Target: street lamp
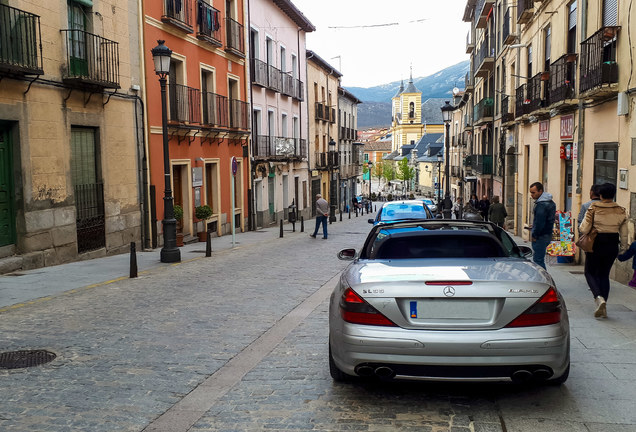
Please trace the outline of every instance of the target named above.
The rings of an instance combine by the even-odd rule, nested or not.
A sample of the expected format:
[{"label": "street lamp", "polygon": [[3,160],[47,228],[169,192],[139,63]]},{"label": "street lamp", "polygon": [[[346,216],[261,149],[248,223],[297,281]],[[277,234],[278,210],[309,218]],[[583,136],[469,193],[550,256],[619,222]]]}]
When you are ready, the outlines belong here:
[{"label": "street lamp", "polygon": [[176,228],[177,222],[174,215],[174,210],[171,186],[170,171],[169,144],[167,122],[166,83],[166,78],[169,73],[170,67],[170,59],[172,52],[169,48],[164,45],[165,40],[157,40],[159,45],[151,50],[153,58],[156,74],[159,75],[159,81],[161,89],[162,121],[163,148],[164,168],[164,178],[165,182],[164,191],[164,219],[162,220],[163,232],[163,247],[160,254],[160,261],[168,263],[180,262],[180,251],[176,245]]},{"label": "street lamp", "polygon": [[336,164],[336,142],[332,139],[328,142],[329,156],[329,177],[330,175],[329,183],[330,215],[329,222],[330,224],[336,220],[335,211],[336,205],[335,196],[336,194],[334,188],[335,184],[334,179],[334,168]]},{"label": "street lamp", "polygon": [[368,161],[367,163],[368,167],[369,177],[369,195],[371,195],[372,191],[372,171],[373,163],[372,161]]},{"label": "street lamp", "polygon": [[440,150],[437,154],[437,178],[437,211],[440,212],[441,210],[441,190],[440,192],[441,184],[441,163],[443,159],[443,157],[441,152]]},{"label": "street lamp", "polygon": [[450,139],[450,124],[454,107],[447,100],[441,109],[446,131],[445,148],[445,155],[446,159],[445,168],[445,194],[443,210],[444,218],[449,219],[451,218],[452,206],[450,195],[450,177],[449,173],[450,157],[449,143]]}]

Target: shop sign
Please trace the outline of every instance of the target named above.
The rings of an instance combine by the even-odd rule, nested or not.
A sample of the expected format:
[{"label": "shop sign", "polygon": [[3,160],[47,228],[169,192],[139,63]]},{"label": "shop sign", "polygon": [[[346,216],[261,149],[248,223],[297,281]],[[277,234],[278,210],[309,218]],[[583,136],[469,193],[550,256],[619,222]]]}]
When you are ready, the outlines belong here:
[{"label": "shop sign", "polygon": [[574,126],[574,115],[570,114],[566,115],[560,117],[560,136],[561,140],[573,140]]},{"label": "shop sign", "polygon": [[539,121],[539,141],[541,142],[545,142],[549,141],[549,120]]}]

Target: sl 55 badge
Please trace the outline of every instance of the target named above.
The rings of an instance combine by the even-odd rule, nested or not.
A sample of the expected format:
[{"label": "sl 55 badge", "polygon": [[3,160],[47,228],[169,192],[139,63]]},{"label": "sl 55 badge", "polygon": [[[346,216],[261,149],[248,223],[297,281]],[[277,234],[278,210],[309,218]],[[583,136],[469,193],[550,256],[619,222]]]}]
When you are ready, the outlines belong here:
[{"label": "sl 55 badge", "polygon": [[509,293],[530,293],[535,294],[533,293],[538,293],[538,290],[532,289],[509,289]]},{"label": "sl 55 badge", "polygon": [[362,290],[363,294],[380,294],[384,293],[384,289],[364,289]]}]

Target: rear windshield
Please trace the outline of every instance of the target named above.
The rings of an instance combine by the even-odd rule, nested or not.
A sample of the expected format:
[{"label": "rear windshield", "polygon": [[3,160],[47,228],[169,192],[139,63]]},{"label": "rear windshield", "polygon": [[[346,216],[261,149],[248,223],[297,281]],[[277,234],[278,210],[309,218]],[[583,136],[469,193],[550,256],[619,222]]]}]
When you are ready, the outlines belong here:
[{"label": "rear windshield", "polygon": [[429,217],[423,204],[402,204],[400,205],[389,206],[383,209],[380,219],[383,221],[387,221],[409,219],[424,219]]},{"label": "rear windshield", "polygon": [[497,240],[490,236],[466,235],[459,236],[458,235],[428,235],[420,236],[414,235],[406,237],[387,238],[376,248],[374,259],[402,259],[425,258],[473,258],[504,257],[508,255]]}]

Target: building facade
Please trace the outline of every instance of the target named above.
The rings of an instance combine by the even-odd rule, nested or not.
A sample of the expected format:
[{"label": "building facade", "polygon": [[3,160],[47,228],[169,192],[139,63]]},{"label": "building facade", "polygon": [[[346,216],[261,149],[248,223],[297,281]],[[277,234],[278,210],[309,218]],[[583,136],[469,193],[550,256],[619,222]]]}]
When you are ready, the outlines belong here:
[{"label": "building facade", "polygon": [[4,261],[3,272],[58,264],[62,262],[122,252],[129,249],[130,242],[140,242],[144,228],[141,187],[143,174],[143,134],[142,105],[137,95],[141,81],[139,58],[139,19],[137,1],[55,1],[45,6],[33,1],[16,0],[0,4],[0,26],[3,36],[0,42],[0,257],[14,257]]},{"label": "building facade", "polygon": [[344,211],[348,204],[352,202],[352,198],[359,194],[359,188],[358,186],[362,172],[362,150],[363,144],[357,141],[357,121],[358,115],[357,104],[363,103],[345,88],[338,87],[338,137],[339,167],[339,210]]},{"label": "building facade", "polygon": [[308,145],[308,132],[307,119],[305,34],[316,29],[289,0],[251,0],[250,5],[250,57],[252,128],[252,165],[254,217],[256,227],[265,226],[287,218],[290,206],[294,205],[300,216],[311,217],[311,198],[309,194]]}]

